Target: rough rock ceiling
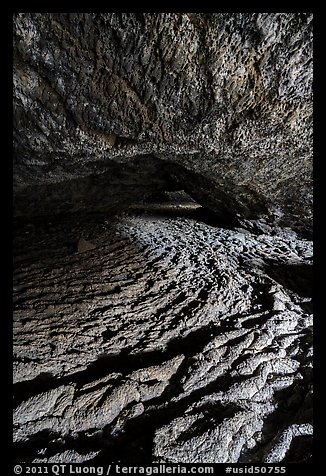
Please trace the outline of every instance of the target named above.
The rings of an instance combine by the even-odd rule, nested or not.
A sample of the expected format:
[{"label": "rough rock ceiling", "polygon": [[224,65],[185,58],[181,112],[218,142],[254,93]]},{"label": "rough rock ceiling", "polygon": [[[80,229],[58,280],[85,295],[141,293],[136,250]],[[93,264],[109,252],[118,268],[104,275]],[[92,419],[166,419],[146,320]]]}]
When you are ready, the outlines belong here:
[{"label": "rough rock ceiling", "polygon": [[250,219],[263,218],[269,222],[292,226],[302,231],[311,229],[312,131],[312,14],[162,14],[58,14],[18,14],[15,18],[14,41],[14,147],[15,211],[17,215],[44,215],[90,209],[116,209],[147,192],[174,187],[176,182],[198,201],[220,215]]}]

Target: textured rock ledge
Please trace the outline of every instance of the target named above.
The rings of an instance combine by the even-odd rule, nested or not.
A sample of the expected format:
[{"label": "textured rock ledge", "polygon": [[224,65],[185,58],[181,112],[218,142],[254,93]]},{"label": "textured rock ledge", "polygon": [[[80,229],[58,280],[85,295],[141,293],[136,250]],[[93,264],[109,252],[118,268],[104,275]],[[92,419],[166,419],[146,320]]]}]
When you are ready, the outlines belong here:
[{"label": "textured rock ledge", "polygon": [[312,415],[311,410],[312,359],[311,320],[311,242],[299,239],[289,229],[274,235],[254,235],[245,230],[214,227],[202,222],[199,211],[185,205],[171,216],[169,209],[161,214],[134,210],[111,221],[102,216],[40,224],[24,224],[16,231],[15,254],[14,295],[15,411],[14,416],[15,452],[17,461],[77,462],[85,460],[139,462],[252,462],[309,461],[311,454]]}]

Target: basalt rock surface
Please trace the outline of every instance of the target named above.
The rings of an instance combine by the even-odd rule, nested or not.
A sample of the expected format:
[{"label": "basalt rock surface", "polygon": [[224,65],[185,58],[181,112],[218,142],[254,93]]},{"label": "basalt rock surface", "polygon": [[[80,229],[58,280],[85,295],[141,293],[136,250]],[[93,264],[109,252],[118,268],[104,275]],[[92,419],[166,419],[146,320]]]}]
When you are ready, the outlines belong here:
[{"label": "basalt rock surface", "polygon": [[16,216],[58,214],[81,210],[118,210],[147,193],[160,189],[183,188],[200,203],[218,214],[237,221],[260,219],[269,224],[288,225],[304,233],[311,232],[312,80],[312,15],[300,13],[287,14],[239,13],[192,14],[170,13],[153,14],[117,13],[18,13],[14,20],[14,154],[15,212]]},{"label": "basalt rock surface", "polygon": [[312,457],[312,247],[311,238],[312,110],[312,15],[307,13],[205,13],[17,13],[14,18],[14,343],[14,428],[15,462],[171,463],[256,462],[261,463],[310,462]]},{"label": "basalt rock surface", "polygon": [[79,461],[84,458],[96,462],[252,462],[309,461],[311,454],[312,412],[311,405],[312,366],[311,313],[311,243],[286,232],[283,236],[255,235],[243,230],[232,230],[209,225],[201,220],[195,208],[178,208],[174,215],[134,210],[111,221],[101,217],[82,221],[24,226],[17,235],[14,283],[15,423],[16,456],[19,461]]}]

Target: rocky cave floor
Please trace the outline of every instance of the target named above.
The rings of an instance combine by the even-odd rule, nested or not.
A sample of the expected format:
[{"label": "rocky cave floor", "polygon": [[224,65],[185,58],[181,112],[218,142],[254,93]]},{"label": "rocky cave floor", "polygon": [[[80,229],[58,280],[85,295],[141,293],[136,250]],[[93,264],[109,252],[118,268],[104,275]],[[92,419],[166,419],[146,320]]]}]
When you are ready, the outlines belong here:
[{"label": "rocky cave floor", "polygon": [[14,270],[14,420],[15,458],[17,462],[123,462],[128,463],[173,462],[207,463],[216,462],[311,462],[312,424],[312,308],[311,287],[312,243],[285,229],[266,234],[255,234],[240,228],[223,227],[194,202],[139,204],[114,217],[103,214],[16,224]]}]

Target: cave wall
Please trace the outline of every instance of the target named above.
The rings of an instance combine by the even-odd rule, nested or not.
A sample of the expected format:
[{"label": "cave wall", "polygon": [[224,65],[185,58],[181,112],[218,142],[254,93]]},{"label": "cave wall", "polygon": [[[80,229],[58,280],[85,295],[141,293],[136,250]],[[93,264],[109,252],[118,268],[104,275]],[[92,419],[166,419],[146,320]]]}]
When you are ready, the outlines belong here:
[{"label": "cave wall", "polygon": [[203,14],[181,13],[18,13],[14,19],[14,183],[16,216],[57,214],[80,210],[119,209],[142,195],[157,189],[181,188],[219,215],[249,219],[261,218],[270,223],[287,225],[299,230],[311,230],[312,136],[312,15],[300,13],[221,13]]}]

